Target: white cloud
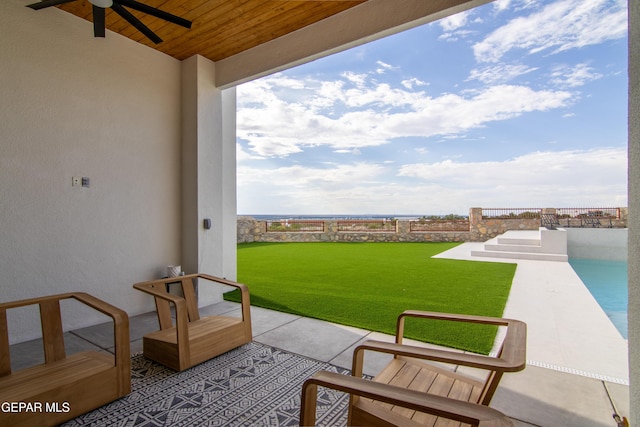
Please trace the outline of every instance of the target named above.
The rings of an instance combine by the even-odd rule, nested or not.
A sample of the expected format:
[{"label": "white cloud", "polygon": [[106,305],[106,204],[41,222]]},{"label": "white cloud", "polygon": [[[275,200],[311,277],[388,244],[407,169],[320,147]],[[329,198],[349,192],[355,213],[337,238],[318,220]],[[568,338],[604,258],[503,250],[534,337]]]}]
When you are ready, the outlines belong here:
[{"label": "white cloud", "polygon": [[593,150],[556,151],[536,152],[505,161],[469,162],[460,162],[449,160],[436,163],[406,165],[400,168],[399,176],[418,178],[426,185],[438,188],[442,194],[449,190],[446,200],[454,200],[453,205],[459,205],[466,200],[467,208],[475,205],[485,207],[496,207],[506,202],[511,206],[527,207],[618,206],[626,206],[626,181],[627,161],[626,148],[602,148]]},{"label": "white cloud", "polygon": [[449,32],[454,31],[466,25],[468,21],[471,11],[465,11],[443,18],[438,21],[439,25],[443,28],[444,31]]},{"label": "white cloud", "polygon": [[591,81],[596,80],[602,77],[602,74],[596,72],[585,63],[584,63],[571,67],[564,65],[555,67],[552,72],[550,82],[559,87],[568,87],[573,88],[581,86]]},{"label": "white cloud", "polygon": [[605,41],[626,37],[627,31],[626,0],[561,0],[547,5],[540,11],[525,17],[519,17],[494,31],[483,40],[475,44],[473,48],[476,60],[480,62],[497,62],[508,52],[515,49],[523,49],[532,54],[550,49],[554,53],[601,43]]},{"label": "white cloud", "polygon": [[569,105],[572,96],[569,92],[551,91],[536,91],[525,86],[500,85],[488,87],[474,92],[459,94],[445,94],[438,97],[424,97],[414,105],[414,111],[401,114],[389,115],[384,125],[395,133],[404,136],[424,136],[447,135],[461,133],[471,129],[483,126],[490,122],[517,117],[527,112],[538,111],[544,111]]},{"label": "white cloud", "polygon": [[495,10],[498,11],[503,11],[508,9],[511,2],[511,0],[495,0],[493,4]]},{"label": "white cloud", "polygon": [[535,7],[538,4],[539,0],[496,0],[493,4],[495,11],[500,12],[510,9],[517,11],[519,11]]},{"label": "white cloud", "polygon": [[341,154],[347,154],[358,155],[362,155],[362,151],[358,148],[353,148],[355,149],[338,149],[333,151],[334,153]]},{"label": "white cloud", "polygon": [[377,63],[379,67],[376,71],[377,74],[383,74],[387,71],[394,70],[396,70],[400,67],[395,67],[382,61],[377,61]]},{"label": "white cloud", "polygon": [[384,168],[374,163],[362,163],[329,165],[324,168],[298,165],[267,169],[244,167],[238,174],[238,183],[243,185],[249,183],[267,182],[271,185],[306,189],[312,186],[323,188],[327,190],[348,186],[355,182],[379,182],[377,178]]},{"label": "white cloud", "polygon": [[[416,178],[449,187],[483,188],[487,189],[496,188],[511,189],[515,195],[519,190],[527,193],[535,187],[539,193],[545,191],[566,193],[566,189],[587,194],[590,198],[595,189],[625,190],[627,155],[625,148],[603,148],[591,150],[551,151],[530,153],[507,161],[465,162],[457,162],[450,160],[434,163],[420,163],[404,165],[400,168],[399,175]],[[604,196],[600,193],[597,197]]]},{"label": "white cloud", "polygon": [[458,30],[454,32],[448,32],[444,33],[438,37],[438,39],[443,41],[450,42],[454,42],[460,40],[458,39],[464,38],[470,36],[475,33],[471,32],[473,31],[465,30]]},{"label": "white cloud", "polygon": [[342,76],[352,83],[356,84],[358,86],[363,86],[367,78],[367,74],[365,73],[361,73],[345,72],[341,74],[343,75]]},{"label": "white cloud", "polygon": [[474,35],[475,31],[463,28],[470,26],[468,24],[475,24],[483,22],[482,18],[478,17],[472,19],[474,12],[473,10],[467,10],[441,19],[435,22],[442,28],[443,32],[438,38],[440,40],[451,42]]},{"label": "white cloud", "polygon": [[414,87],[428,86],[428,83],[416,78],[409,78],[411,79],[406,79],[402,81],[401,82],[402,86],[406,88],[407,89],[414,89]]},{"label": "white cloud", "polygon": [[469,78],[466,80],[478,80],[485,84],[499,84],[508,82],[519,76],[538,70],[536,67],[530,67],[523,65],[517,65],[499,64],[497,65],[489,66],[481,68],[476,68],[471,70]]},{"label": "white cloud", "polygon": [[324,168],[296,166],[265,170],[245,167],[238,170],[239,213],[255,213],[259,212],[301,214],[318,213],[437,214],[455,213],[466,214],[470,207],[502,207],[505,203],[512,207],[539,207],[626,206],[626,170],[627,160],[625,148],[602,148],[593,150],[551,151],[530,153],[507,161],[467,162],[448,160],[443,162],[402,165],[396,172],[402,179],[394,179],[392,166],[364,162],[344,165],[329,165]]},{"label": "white cloud", "polygon": [[327,146],[335,150],[348,150],[385,144],[394,138],[415,136],[424,137],[453,135],[483,126],[490,122],[512,118],[533,111],[545,111],[570,105],[572,96],[568,91],[537,91],[524,86],[504,85],[491,86],[472,92],[435,96],[400,88],[393,88],[389,84],[369,82],[365,79],[357,79],[356,86],[347,87],[351,74],[344,76],[348,81],[319,81],[307,78],[302,83],[276,76],[245,84],[238,89],[237,136],[248,143],[252,154],[268,157],[283,157],[302,152],[306,147]]},{"label": "white cloud", "polygon": [[264,159],[265,157],[254,155],[245,151],[241,145],[240,144],[236,144],[236,161],[240,163],[245,161],[252,160],[257,160]]},{"label": "white cloud", "polygon": [[331,165],[321,168],[306,166],[290,166],[271,169],[244,167],[238,169],[238,212],[243,213],[270,212],[280,213],[343,213],[354,212],[355,206],[360,202],[367,204],[366,197],[372,193],[371,189],[383,184],[382,174],[387,170],[385,166],[366,162],[350,164]]}]

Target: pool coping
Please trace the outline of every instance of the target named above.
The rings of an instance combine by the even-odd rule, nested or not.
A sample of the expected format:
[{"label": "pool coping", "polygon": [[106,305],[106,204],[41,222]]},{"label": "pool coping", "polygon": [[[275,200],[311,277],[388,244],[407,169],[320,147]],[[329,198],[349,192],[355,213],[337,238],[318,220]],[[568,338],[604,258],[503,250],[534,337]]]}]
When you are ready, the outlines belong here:
[{"label": "pool coping", "polygon": [[528,326],[527,353],[528,364],[626,385],[629,385],[628,344],[616,328],[568,262],[476,257],[471,255],[471,251],[482,249],[483,242],[466,242],[434,257],[483,262],[502,262],[518,264],[503,316],[525,321]]}]

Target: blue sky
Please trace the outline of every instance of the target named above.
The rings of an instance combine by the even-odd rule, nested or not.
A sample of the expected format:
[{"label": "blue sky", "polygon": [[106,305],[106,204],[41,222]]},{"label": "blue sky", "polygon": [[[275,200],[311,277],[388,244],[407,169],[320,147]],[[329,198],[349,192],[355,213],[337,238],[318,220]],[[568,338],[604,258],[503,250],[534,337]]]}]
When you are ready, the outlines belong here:
[{"label": "blue sky", "polygon": [[470,207],[594,207],[627,206],[627,17],[625,0],[498,0],[480,7],[237,87],[237,142],[238,214],[467,214]]}]

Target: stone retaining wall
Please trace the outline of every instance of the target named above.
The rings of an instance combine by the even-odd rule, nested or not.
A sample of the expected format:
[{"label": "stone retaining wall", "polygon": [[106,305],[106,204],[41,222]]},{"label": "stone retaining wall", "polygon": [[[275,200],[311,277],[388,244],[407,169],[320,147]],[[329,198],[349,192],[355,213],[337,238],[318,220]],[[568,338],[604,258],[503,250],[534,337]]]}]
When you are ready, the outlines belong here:
[{"label": "stone retaining wall", "polygon": [[257,242],[462,242],[469,241],[471,234],[467,231],[447,231],[409,232],[409,221],[397,221],[396,232],[350,232],[338,231],[337,220],[325,220],[325,232],[267,232],[266,221],[258,221],[251,217],[239,217],[237,223],[237,235],[238,243]]},{"label": "stone retaining wall", "polygon": [[[410,221],[398,219],[395,231],[356,232],[338,231],[338,220],[324,220],[324,232],[291,232],[275,231],[267,232],[267,223],[250,217],[238,217],[237,224],[237,243],[258,242],[457,242],[476,241],[483,242],[511,230],[536,230],[541,226],[539,218],[511,218],[507,219],[491,218],[483,218],[483,208],[471,208],[469,214],[469,230],[460,231],[460,224],[453,221],[438,221],[438,224],[432,224],[431,228],[437,228],[439,231],[410,231]],[[612,219],[612,227],[617,228],[627,228],[627,208],[620,208],[620,219]],[[556,214],[556,208],[543,208],[542,213]]]}]

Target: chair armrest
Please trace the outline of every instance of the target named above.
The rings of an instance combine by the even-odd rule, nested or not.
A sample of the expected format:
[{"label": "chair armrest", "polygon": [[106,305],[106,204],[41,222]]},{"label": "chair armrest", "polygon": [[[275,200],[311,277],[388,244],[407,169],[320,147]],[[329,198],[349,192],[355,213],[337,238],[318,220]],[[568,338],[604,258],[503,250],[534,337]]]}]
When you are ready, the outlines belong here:
[{"label": "chair armrest", "polygon": [[202,278],[224,285],[238,288],[241,290],[243,305],[247,297],[247,304],[249,291],[246,285],[221,278],[205,274],[191,274],[189,275],[175,277],[137,283],[133,285],[134,288],[151,295],[174,303],[175,304],[180,300],[185,300],[181,297],[170,293],[164,290],[160,290],[154,287],[154,285],[180,282],[185,279]]},{"label": "chair armrest", "polygon": [[130,363],[130,344],[129,321],[128,314],[124,311],[89,294],[82,292],[75,292],[70,296],[88,306],[109,316],[113,319],[114,325],[114,347],[115,364],[119,369],[118,380],[120,391],[122,395],[130,393],[130,376],[131,372]]},{"label": "chair armrest", "polygon": [[334,389],[342,392],[373,399],[395,405],[481,427],[494,427],[513,426],[512,422],[502,413],[494,409],[484,406],[439,396],[425,394],[420,392],[379,383],[351,376],[322,371],[315,374],[304,382],[301,399],[300,426],[315,426],[317,391],[318,386]]},{"label": "chair armrest", "polygon": [[129,318],[126,312],[114,306],[91,295],[83,292],[73,292],[71,297],[90,307],[111,317],[114,323],[114,343],[116,350],[116,364],[122,363],[123,360],[130,361],[129,340]]},{"label": "chair armrest", "polygon": [[[501,349],[497,358],[486,356],[467,354],[461,360],[467,360],[472,364],[462,363],[469,366],[483,368],[497,368],[505,372],[515,372],[523,369],[526,364],[526,324],[520,320],[482,316],[408,310],[404,312],[398,317],[396,333],[396,343],[402,344],[404,329],[404,322],[407,317],[442,320],[500,326],[506,327],[506,332]],[[443,351],[433,350],[435,357],[444,357]],[[460,353],[448,352],[454,357]],[[494,364],[488,360],[496,360]],[[491,363],[487,366],[482,366],[486,363]]]},{"label": "chair armrest", "polygon": [[205,274],[198,274],[198,277],[202,278],[228,286],[234,287],[240,290],[241,294],[241,305],[242,317],[246,336],[252,337],[252,325],[251,321],[250,298],[249,288],[244,284],[213,276]]},{"label": "chair armrest", "polygon": [[242,291],[248,291],[248,289],[246,285],[223,278],[218,277],[206,274],[201,273],[199,274],[193,276],[195,276],[207,279],[208,280],[219,283],[221,284],[238,288]]},{"label": "chair armrest", "polygon": [[[180,322],[188,322],[187,301],[181,296],[172,294],[166,291],[165,284],[177,282],[174,277],[171,279],[167,279],[144,282],[134,284],[133,287],[136,289],[153,296],[156,303],[156,308],[161,330],[172,327],[171,318],[169,308],[169,303],[173,303],[176,311],[176,325]],[[159,300],[165,300],[166,304],[159,304]],[[162,289],[155,287],[162,283]]]},{"label": "chair armrest", "polygon": [[197,274],[197,277],[207,279],[207,280],[228,286],[234,287],[240,290],[241,294],[241,303],[243,310],[243,319],[245,320],[249,319],[250,296],[248,287],[244,284],[236,282],[226,279],[213,276],[206,274]]},{"label": "chair armrest", "polygon": [[361,377],[363,373],[364,359],[364,355],[365,351],[374,351],[399,356],[408,357],[437,362],[447,363],[500,372],[514,372],[522,370],[526,365],[526,359],[513,361],[502,358],[469,353],[457,352],[444,349],[437,349],[420,347],[401,344],[368,340],[354,349],[352,371],[354,376]]},{"label": "chair armrest", "polygon": [[520,321],[512,319],[472,315],[432,312],[413,310],[407,310],[400,314],[397,321],[396,338],[396,343],[402,343],[404,328],[404,324],[405,318],[409,317],[440,320],[444,320],[462,322],[500,326],[505,326],[510,329],[518,329],[518,333],[526,334],[526,325]]},{"label": "chair armrest", "polygon": [[165,280],[142,282],[134,284],[133,287],[138,290],[151,295],[175,304],[177,305],[180,301],[184,301],[184,298],[178,295],[172,294],[164,290],[160,290],[152,286],[159,283],[170,283],[177,282],[174,277],[174,280]]}]

